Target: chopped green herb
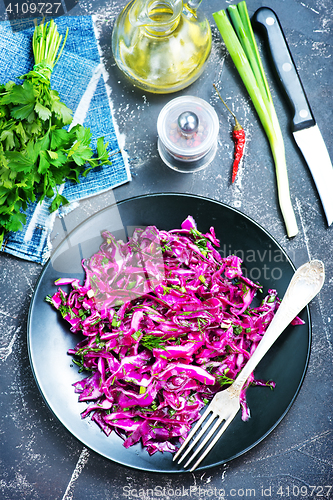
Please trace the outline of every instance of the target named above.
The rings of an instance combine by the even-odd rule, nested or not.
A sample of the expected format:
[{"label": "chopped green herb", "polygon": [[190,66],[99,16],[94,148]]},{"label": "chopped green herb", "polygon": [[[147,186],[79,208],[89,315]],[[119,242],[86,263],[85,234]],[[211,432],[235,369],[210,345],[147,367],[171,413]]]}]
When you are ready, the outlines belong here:
[{"label": "chopped green herb", "polygon": [[222,387],[226,385],[231,385],[234,381],[235,380],[231,378],[226,375],[227,370],[221,375],[216,375],[216,378],[219,383],[221,386]]},{"label": "chopped green herb", "polygon": [[243,329],[241,325],[234,325],[233,327],[233,331],[235,335],[240,335],[242,333]]},{"label": "chopped green herb", "polygon": [[147,334],[149,335],[144,335],[140,342],[144,347],[150,350],[157,349],[164,349],[166,348],[165,344],[165,340],[164,337],[160,337],[153,335]]},{"label": "chopped green herb", "polygon": [[133,339],[137,341],[141,336],[142,335],[142,331],[140,330],[139,330],[135,332],[131,335]]},{"label": "chopped green herb", "polygon": [[121,325],[121,320],[119,320],[117,314],[114,314],[112,321],[111,326],[117,328]]}]

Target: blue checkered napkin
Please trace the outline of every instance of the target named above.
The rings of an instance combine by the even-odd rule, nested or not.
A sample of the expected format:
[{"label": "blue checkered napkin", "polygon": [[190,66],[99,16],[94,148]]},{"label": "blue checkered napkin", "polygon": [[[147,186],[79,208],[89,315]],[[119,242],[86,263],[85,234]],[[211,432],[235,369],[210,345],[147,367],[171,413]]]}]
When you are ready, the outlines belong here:
[{"label": "blue checkered napkin", "polygon": [[[120,152],[109,99],[104,78],[104,68],[101,64],[92,16],[64,17],[56,19],[59,33],[65,34],[68,26],[69,32],[64,51],[52,74],[51,86],[58,91],[61,99],[74,112],[73,123],[82,123],[92,131],[92,145],[95,146],[98,137],[103,136],[109,144],[108,149],[112,155],[112,165],[97,168],[92,171],[78,184],[67,182],[60,188],[63,195],[72,203],[111,189],[129,181],[131,177],[126,157]],[[56,215],[48,213],[51,200],[46,199],[40,204],[31,204],[26,212],[27,222],[22,231],[7,234],[2,251],[21,258],[43,264],[50,255],[51,247],[49,239]],[[17,77],[30,71],[33,65],[31,42],[33,28],[13,33],[9,22],[2,22],[0,26],[0,82],[5,83],[10,80],[20,82]]]}]

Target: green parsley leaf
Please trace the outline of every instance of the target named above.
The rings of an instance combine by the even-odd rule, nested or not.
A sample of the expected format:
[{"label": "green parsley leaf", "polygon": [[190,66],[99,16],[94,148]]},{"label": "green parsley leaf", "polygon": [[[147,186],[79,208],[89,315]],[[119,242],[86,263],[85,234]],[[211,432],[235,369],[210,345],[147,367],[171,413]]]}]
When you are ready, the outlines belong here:
[{"label": "green parsley leaf", "polygon": [[20,172],[22,171],[27,172],[34,166],[30,159],[27,156],[20,152],[14,151],[7,151],[6,153],[5,151],[5,156],[8,162],[8,165],[10,169],[16,172]]},{"label": "green parsley leaf", "polygon": [[40,119],[45,121],[49,119],[50,118],[52,114],[50,110],[51,109],[49,109],[41,104],[40,102],[36,102],[34,109]]},{"label": "green parsley leaf", "polygon": [[63,103],[59,100],[54,100],[52,103],[52,111],[54,112],[58,119],[59,119],[66,125],[71,123],[73,118],[72,115],[72,111]]},{"label": "green parsley leaf", "polygon": [[13,130],[3,130],[0,137],[0,141],[5,143],[5,148],[8,149],[12,149],[15,147],[14,134]]}]

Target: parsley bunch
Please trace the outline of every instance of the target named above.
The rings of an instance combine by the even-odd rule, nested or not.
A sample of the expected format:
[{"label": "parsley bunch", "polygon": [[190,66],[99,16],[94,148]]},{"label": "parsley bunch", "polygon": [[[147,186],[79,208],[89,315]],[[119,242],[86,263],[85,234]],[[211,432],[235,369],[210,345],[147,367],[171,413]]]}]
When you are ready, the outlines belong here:
[{"label": "parsley bunch", "polygon": [[20,77],[24,84],[9,83],[0,86],[0,247],[6,233],[10,231],[18,231],[26,221],[25,211],[29,203],[37,200],[41,201],[46,197],[53,198],[50,211],[54,211],[62,204],[68,203],[67,199],[59,193],[57,187],[68,179],[78,183],[80,174],[85,176],[91,168],[105,164],[111,164],[103,136],[97,140],[97,155],[95,155],[90,145],[92,135],[89,129],[79,124],[66,131],[64,127],[72,122],[72,111],[60,100],[58,92],[50,87],[50,79],[53,68],[61,54],[68,35],[67,31],[62,45],[62,36],[58,33],[56,25],[52,19],[48,24],[43,22],[35,27],[32,42],[35,65],[29,73]]}]

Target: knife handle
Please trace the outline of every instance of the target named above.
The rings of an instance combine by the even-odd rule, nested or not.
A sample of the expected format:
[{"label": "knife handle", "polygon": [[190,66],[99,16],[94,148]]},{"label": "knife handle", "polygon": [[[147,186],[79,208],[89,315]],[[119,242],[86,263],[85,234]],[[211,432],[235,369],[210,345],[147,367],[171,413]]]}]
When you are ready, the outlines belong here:
[{"label": "knife handle", "polygon": [[292,125],[293,132],[315,125],[315,121],[302,84],[281,26],[276,14],[271,8],[263,7],[257,10],[252,18],[253,26],[258,28],[263,32],[267,39],[270,50],[270,53],[279,81],[287,95],[289,101],[294,111],[294,115]]}]

